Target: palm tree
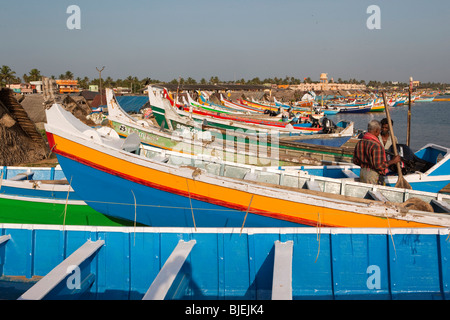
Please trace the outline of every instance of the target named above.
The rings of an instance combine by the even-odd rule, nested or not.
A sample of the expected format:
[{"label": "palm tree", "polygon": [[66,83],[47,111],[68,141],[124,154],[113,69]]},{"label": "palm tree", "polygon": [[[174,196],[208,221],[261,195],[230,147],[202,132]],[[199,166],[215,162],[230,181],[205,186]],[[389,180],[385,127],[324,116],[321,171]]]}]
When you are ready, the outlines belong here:
[{"label": "palm tree", "polygon": [[42,77],[40,71],[38,69],[34,68],[29,72],[29,76],[27,78],[27,82],[32,81],[39,81],[41,78]]},{"label": "palm tree", "polygon": [[68,80],[73,80],[74,75],[73,74],[71,71],[66,71],[65,75],[64,76],[65,79]]},{"label": "palm tree", "polygon": [[197,81],[194,79],[190,77],[188,77],[188,79],[186,81],[187,84],[193,84],[193,85],[197,84]]},{"label": "palm tree", "polygon": [[13,78],[16,73],[14,71],[13,72],[9,66],[3,65],[1,69],[0,70],[0,85],[2,85],[4,80],[5,80],[5,83],[9,84],[11,79],[12,78]]},{"label": "palm tree", "polygon": [[110,88],[112,85],[113,87],[113,84],[114,80],[109,76],[103,81],[104,86]]},{"label": "palm tree", "polygon": [[140,81],[140,85],[144,87],[146,87],[150,84],[152,83],[152,79],[150,77],[146,77],[144,78]]},{"label": "palm tree", "polygon": [[127,84],[127,88],[130,88],[132,93],[133,87],[133,83],[134,79],[133,76],[129,75],[131,76],[128,76],[125,80]]},{"label": "palm tree", "polygon": [[212,76],[209,81],[210,84],[218,84],[219,82],[219,78],[216,76]]},{"label": "palm tree", "polygon": [[140,88],[141,88],[139,79],[136,76],[135,78],[134,76],[133,81],[134,92],[137,93]]},{"label": "palm tree", "polygon": [[80,87],[84,89],[88,89],[89,83],[90,82],[89,78],[85,76],[80,82],[79,80],[79,83]]}]

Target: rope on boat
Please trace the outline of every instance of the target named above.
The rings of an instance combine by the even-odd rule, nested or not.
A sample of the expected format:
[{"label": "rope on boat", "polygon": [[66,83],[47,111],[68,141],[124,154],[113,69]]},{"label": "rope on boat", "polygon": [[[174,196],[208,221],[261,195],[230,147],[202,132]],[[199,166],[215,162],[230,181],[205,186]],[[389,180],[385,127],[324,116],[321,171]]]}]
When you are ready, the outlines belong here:
[{"label": "rope on boat", "polygon": [[318,212],[317,227],[316,225],[317,230],[317,234],[318,248],[317,257],[316,255],[315,263],[317,262],[320,252],[320,248],[321,230],[320,212]]},{"label": "rope on boat", "polygon": [[134,241],[133,246],[135,246],[136,232],[136,227],[137,215],[137,211],[136,198],[134,193],[132,189],[131,190],[132,195],[133,193],[134,203],[135,214],[134,219]]},{"label": "rope on boat", "polygon": [[191,197],[189,189],[188,181],[187,177],[186,179],[187,189],[189,197],[191,211],[194,227],[195,231],[197,231],[196,225],[195,218],[192,205]]},{"label": "rope on boat", "polygon": [[397,256],[395,244],[391,228],[389,218],[387,212],[387,208],[385,208],[385,215],[387,220],[389,233],[390,235],[394,250],[395,256],[397,259]]},{"label": "rope on boat", "polygon": [[242,235],[242,231],[244,227],[248,213],[251,206],[251,204],[253,200],[254,194],[252,194],[249,205],[248,206],[243,222],[242,227],[241,225],[240,235]]},{"label": "rope on boat", "polygon": [[47,156],[46,154],[46,159],[48,159],[51,155],[53,153],[53,149],[58,145],[56,143],[50,150],[48,154]]},{"label": "rope on boat", "polygon": [[65,229],[66,217],[67,213],[67,209],[68,201],[70,193],[72,178],[74,177],[71,177],[70,182],[68,186],[68,190],[65,204],[64,210],[63,227],[63,232]]}]

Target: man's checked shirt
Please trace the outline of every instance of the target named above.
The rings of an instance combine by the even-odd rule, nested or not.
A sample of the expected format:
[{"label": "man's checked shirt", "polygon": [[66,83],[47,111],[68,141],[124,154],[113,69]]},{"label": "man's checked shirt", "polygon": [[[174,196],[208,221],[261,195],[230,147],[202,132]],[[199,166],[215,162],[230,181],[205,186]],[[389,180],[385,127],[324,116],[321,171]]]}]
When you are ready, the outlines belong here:
[{"label": "man's checked shirt", "polygon": [[377,137],[367,132],[360,141],[356,144],[354,151],[353,163],[363,168],[367,168],[371,169],[375,171],[381,175],[385,175],[387,170],[387,163],[386,159],[385,150],[379,141]]}]

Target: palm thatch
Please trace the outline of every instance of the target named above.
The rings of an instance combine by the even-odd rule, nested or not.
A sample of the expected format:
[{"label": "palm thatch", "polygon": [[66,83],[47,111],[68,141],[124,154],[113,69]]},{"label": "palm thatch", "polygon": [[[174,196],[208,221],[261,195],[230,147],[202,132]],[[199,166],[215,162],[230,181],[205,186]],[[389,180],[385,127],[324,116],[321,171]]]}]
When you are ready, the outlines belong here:
[{"label": "palm thatch", "polygon": [[5,166],[15,165],[43,160],[49,152],[47,145],[42,136],[38,131],[34,123],[30,119],[25,111],[15,98],[12,90],[4,88],[0,90],[0,165]]}]

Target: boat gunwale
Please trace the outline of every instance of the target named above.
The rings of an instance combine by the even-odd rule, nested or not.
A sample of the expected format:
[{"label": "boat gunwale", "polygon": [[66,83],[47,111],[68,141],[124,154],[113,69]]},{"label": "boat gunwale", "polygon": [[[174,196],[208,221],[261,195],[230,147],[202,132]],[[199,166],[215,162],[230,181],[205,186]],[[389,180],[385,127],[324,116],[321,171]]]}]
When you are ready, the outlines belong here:
[{"label": "boat gunwale", "polygon": [[320,231],[321,234],[339,235],[342,234],[346,235],[371,234],[377,235],[382,234],[391,235],[441,235],[448,236],[450,233],[450,228],[443,227],[437,228],[406,228],[402,227],[394,228],[380,228],[366,227],[362,228],[350,227],[307,227],[259,227],[255,228],[249,227],[240,228],[236,227],[163,227],[137,226],[100,226],[78,225],[67,225],[35,224],[7,223],[0,223],[0,229],[29,230],[51,230],[68,232],[69,231],[77,231],[95,233],[99,233],[99,239],[102,239],[102,233],[107,232],[128,233],[132,234],[137,233],[155,233],[160,234],[164,233],[177,234],[188,234],[192,235],[199,234],[245,234],[249,235],[268,234],[278,234],[281,236],[288,234],[316,234]]}]

